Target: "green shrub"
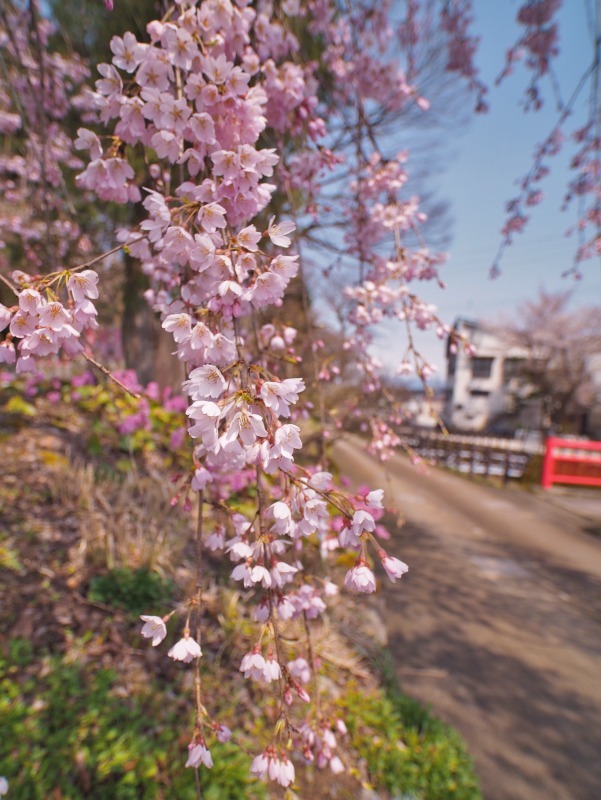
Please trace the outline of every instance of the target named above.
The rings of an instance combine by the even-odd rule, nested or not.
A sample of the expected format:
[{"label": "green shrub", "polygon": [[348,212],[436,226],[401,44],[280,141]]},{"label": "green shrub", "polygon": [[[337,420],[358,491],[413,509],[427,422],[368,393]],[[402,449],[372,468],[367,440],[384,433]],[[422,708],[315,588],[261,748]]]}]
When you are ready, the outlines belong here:
[{"label": "green shrub", "polygon": [[[110,670],[85,668],[56,658],[45,662],[36,677],[23,678],[21,668],[0,660],[0,773],[10,781],[11,795],[20,800],[45,800],[51,796],[68,800],[192,800],[196,797],[193,770],[184,769],[185,745],[177,738],[186,724],[155,687],[146,690],[144,695],[122,697],[117,693],[115,676]],[[200,771],[204,800],[262,800],[265,796],[264,787],[249,775],[250,758],[232,745],[211,743],[214,769]]]},{"label": "green shrub", "polygon": [[92,577],[87,597],[94,602],[99,602],[139,614],[147,612],[149,608],[159,606],[173,598],[174,592],[174,586],[172,581],[162,578],[159,574],[144,568],[133,570],[126,568],[116,568],[103,575]]}]

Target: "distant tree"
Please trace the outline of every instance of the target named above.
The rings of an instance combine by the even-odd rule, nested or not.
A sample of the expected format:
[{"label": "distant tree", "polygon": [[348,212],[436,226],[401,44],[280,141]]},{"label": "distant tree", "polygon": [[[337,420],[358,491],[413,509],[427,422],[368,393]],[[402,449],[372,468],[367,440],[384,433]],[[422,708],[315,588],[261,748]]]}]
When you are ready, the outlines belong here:
[{"label": "distant tree", "polygon": [[551,429],[559,431],[580,432],[583,416],[594,400],[593,357],[601,353],[601,308],[593,306],[571,311],[567,308],[570,298],[570,292],[548,293],[541,290],[537,299],[526,303],[518,310],[514,321],[504,323],[501,327],[503,337],[509,345],[522,347],[527,353],[517,373],[521,379],[520,398],[524,401],[540,399],[544,418]]}]

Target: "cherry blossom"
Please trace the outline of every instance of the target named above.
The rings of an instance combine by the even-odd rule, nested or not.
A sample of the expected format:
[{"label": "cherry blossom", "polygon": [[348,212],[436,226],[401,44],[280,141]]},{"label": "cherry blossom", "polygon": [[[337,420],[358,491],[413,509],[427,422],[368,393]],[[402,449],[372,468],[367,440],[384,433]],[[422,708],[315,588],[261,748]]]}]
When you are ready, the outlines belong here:
[{"label": "cherry blossom", "polygon": [[352,569],[347,572],[345,579],[345,586],[353,592],[362,593],[371,593],[376,591],[376,582],[374,574],[368,566],[366,562],[360,559]]},{"label": "cherry blossom", "polygon": [[202,657],[202,651],[198,643],[191,637],[185,634],[168,652],[168,656],[177,661],[181,661],[185,663],[189,663],[194,659]]},{"label": "cherry blossom", "polygon": [[394,582],[402,577],[408,570],[408,566],[403,562],[396,558],[385,555],[382,559],[382,564],[389,578]]},{"label": "cherry blossom", "polygon": [[152,640],[152,645],[156,646],[161,643],[167,634],[167,629],[164,621],[161,617],[145,615],[142,615],[141,618],[145,623],[141,631],[141,635]]},{"label": "cherry blossom", "polygon": [[185,766],[188,767],[197,768],[202,765],[210,769],[213,767],[213,761],[210,752],[204,743],[191,743],[189,746],[189,754]]}]

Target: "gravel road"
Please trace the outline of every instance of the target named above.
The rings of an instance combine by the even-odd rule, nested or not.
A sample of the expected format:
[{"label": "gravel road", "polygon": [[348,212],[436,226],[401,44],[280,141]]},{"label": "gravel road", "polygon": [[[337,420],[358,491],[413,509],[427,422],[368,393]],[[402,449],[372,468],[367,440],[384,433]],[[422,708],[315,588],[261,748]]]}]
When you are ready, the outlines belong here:
[{"label": "gravel road", "polygon": [[390,645],[401,682],[408,693],[431,705],[436,713],[461,731],[474,757],[486,800],[601,800],[601,540],[585,532],[591,521],[546,499],[515,490],[497,490],[436,469],[423,476],[400,455],[383,467],[366,454],[359,439],[345,439],[334,445],[334,458],[351,481],[385,488],[385,502],[398,510],[406,522],[395,534],[388,550],[408,563],[411,570],[399,584],[382,583]]}]

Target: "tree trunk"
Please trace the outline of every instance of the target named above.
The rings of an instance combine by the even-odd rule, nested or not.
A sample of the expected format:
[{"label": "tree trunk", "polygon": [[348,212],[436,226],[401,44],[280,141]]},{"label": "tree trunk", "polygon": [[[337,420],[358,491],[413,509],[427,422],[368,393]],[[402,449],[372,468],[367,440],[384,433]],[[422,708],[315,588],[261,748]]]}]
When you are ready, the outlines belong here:
[{"label": "tree trunk", "polygon": [[169,387],[179,391],[184,375],[183,367],[174,354],[173,337],[162,329],[158,315],[152,310],[144,298],[143,293],[148,287],[148,281],[137,261],[126,255],[125,263],[124,301],[122,327],[122,342],[124,359],[126,368],[135,370],[140,383],[144,385],[151,381],[157,381],[161,388]]}]

